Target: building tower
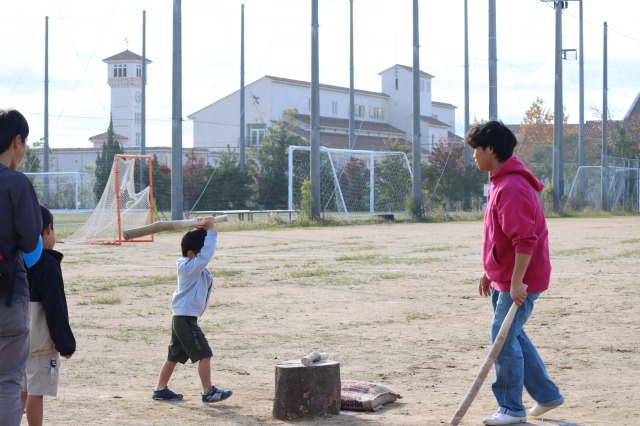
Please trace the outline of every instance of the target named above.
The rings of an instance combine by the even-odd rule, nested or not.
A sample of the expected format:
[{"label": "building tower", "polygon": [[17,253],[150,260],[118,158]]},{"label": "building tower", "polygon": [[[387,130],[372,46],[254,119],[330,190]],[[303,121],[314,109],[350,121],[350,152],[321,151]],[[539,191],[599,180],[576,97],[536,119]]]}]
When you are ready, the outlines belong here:
[{"label": "building tower", "polygon": [[[139,147],[141,143],[141,108],[142,66],[142,57],[128,50],[102,60],[108,64],[108,83],[111,88],[111,105],[110,110],[112,115],[114,131],[120,144],[124,147]],[[147,64],[153,62],[147,59]]]}]

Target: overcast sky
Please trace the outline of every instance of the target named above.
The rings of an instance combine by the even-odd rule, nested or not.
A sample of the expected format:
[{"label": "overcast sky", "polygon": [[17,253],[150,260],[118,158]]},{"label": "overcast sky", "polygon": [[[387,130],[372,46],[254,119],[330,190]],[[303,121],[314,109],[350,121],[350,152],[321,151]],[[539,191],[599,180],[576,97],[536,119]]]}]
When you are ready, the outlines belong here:
[{"label": "overcast sky", "polygon": [[[128,49],[142,55],[142,15],[146,11],[146,55],[152,62],[147,68],[147,146],[171,146],[172,47],[173,0],[24,0],[5,3],[0,20],[0,36],[4,43],[0,52],[0,107],[14,107],[24,112],[31,126],[30,142],[44,136],[44,89],[45,17],[49,16],[49,139],[51,147],[89,147],[88,137],[107,131],[109,117],[110,93],[104,59]],[[185,117],[240,88],[240,5],[245,4],[245,84],[268,75],[311,81],[311,0],[182,0],[183,146],[192,147],[192,123]],[[554,101],[555,13],[551,3],[535,0],[497,0],[498,114],[505,123],[518,123],[537,96],[553,111]],[[603,23],[608,22],[608,60],[609,114],[622,119],[640,90],[640,26],[637,21],[637,6],[633,0],[584,0],[585,118],[591,120],[593,106],[601,111],[603,95]],[[395,64],[413,65],[412,0],[354,0],[355,89],[381,91],[379,72]],[[435,76],[432,87],[433,100],[457,105],[456,132],[463,135],[464,111],[464,0],[421,0],[419,5],[420,35],[420,69]],[[349,0],[319,0],[320,83],[349,87]],[[469,0],[470,95],[471,121],[488,118],[488,0]],[[578,122],[578,60],[563,62],[564,103],[571,123]],[[563,49],[579,48],[579,2],[571,0],[563,15]]]}]

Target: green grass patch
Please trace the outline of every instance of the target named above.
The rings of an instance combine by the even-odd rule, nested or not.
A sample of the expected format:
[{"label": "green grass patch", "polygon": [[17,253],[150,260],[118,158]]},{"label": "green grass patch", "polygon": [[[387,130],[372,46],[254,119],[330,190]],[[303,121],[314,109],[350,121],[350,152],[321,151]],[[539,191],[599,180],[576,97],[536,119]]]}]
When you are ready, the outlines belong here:
[{"label": "green grass patch", "polygon": [[336,257],[336,261],[349,261],[361,263],[366,264],[395,264],[399,263],[406,264],[415,264],[426,263],[433,260],[423,258],[403,257],[394,257],[374,255],[345,255]]},{"label": "green grass patch", "polygon": [[239,269],[231,269],[221,268],[219,269],[214,269],[213,273],[214,273],[215,276],[220,277],[227,277],[241,275],[243,271]]},{"label": "green grass patch", "polygon": [[553,251],[553,254],[559,256],[568,256],[583,255],[592,253],[596,250],[595,249],[594,247],[583,247],[581,248],[569,249]]},{"label": "green grass patch", "polygon": [[291,272],[291,277],[294,278],[304,278],[309,277],[324,276],[333,274],[333,272],[329,270],[325,269],[312,269],[310,270],[303,270],[295,271]]}]

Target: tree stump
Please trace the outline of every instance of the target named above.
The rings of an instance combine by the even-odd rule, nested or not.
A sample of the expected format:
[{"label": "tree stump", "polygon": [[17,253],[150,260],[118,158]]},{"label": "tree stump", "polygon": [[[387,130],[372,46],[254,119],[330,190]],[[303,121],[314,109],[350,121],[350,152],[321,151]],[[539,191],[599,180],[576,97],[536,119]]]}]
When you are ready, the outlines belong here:
[{"label": "tree stump", "polygon": [[290,420],[298,418],[318,416],[329,414],[339,414],[341,405],[340,395],[341,391],[340,366],[338,362],[328,360],[318,361],[305,367],[298,359],[277,364],[275,370],[275,395],[273,409],[273,416],[282,420]]}]

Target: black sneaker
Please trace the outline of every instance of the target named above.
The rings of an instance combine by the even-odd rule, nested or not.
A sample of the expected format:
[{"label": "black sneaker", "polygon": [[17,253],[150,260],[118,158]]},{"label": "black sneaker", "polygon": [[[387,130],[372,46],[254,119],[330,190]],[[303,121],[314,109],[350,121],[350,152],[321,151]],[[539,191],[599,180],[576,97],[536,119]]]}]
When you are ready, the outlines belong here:
[{"label": "black sneaker", "polygon": [[153,395],[153,399],[156,400],[183,400],[183,395],[172,392],[166,385],[164,389],[159,390],[155,388],[154,387]]},{"label": "black sneaker", "polygon": [[207,393],[202,393],[202,401],[208,403],[212,403],[222,401],[230,397],[234,393],[230,390],[225,390],[215,387],[217,386],[213,386]]}]

